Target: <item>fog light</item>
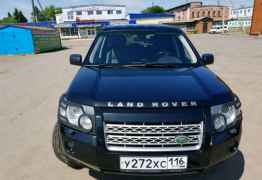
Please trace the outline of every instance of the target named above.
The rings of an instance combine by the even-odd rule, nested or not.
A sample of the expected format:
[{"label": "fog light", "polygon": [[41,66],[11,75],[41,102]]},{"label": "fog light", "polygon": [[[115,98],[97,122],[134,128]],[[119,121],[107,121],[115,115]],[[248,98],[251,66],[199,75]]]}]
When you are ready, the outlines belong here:
[{"label": "fog light", "polygon": [[81,117],[80,118],[79,123],[82,128],[86,130],[91,131],[92,129],[92,123],[91,119],[87,116],[86,115]]},{"label": "fog light", "polygon": [[220,132],[225,130],[226,128],[226,120],[224,116],[220,115],[219,115],[215,117],[214,120],[214,126],[216,130]]}]

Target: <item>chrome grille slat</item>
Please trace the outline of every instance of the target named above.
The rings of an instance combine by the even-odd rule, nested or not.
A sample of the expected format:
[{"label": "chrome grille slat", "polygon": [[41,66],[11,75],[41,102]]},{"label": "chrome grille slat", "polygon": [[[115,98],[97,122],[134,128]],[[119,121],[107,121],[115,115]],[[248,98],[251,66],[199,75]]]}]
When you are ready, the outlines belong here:
[{"label": "chrome grille slat", "polygon": [[105,131],[108,133],[113,134],[138,134],[136,133],[143,134],[153,134],[151,133],[158,134],[184,134],[199,133],[199,132],[201,129],[201,125],[182,125],[184,126],[178,125],[160,125],[162,126],[156,125],[151,125],[147,126],[143,125],[123,125],[119,126],[118,124],[107,124],[106,127]]},{"label": "chrome grille slat", "polygon": [[[189,151],[196,150],[200,149],[202,145],[203,133],[203,122],[196,124],[167,124],[160,124],[156,125],[140,124],[127,124],[125,123],[121,124],[105,123],[104,126],[105,141],[107,149],[111,151],[132,151],[145,152],[168,151]],[[175,140],[179,136],[183,136],[187,138],[187,143],[180,144]]]},{"label": "chrome grille slat", "polygon": [[[176,136],[162,136],[150,137],[132,136],[120,136],[108,135],[107,138],[108,145],[120,144],[118,145],[120,145],[124,143],[126,145],[179,145],[179,144],[175,142],[175,140]],[[187,137],[191,140],[185,144],[198,144],[199,142],[199,135],[192,135],[190,136]]]}]

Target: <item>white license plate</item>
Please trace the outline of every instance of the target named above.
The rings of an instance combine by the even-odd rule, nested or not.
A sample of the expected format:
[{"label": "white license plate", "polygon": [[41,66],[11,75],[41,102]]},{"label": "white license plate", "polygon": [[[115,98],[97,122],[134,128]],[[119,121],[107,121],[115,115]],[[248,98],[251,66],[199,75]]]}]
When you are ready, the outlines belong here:
[{"label": "white license plate", "polygon": [[171,170],[186,169],[187,167],[188,157],[186,156],[175,156],[173,157],[120,157],[120,169],[123,170]]}]

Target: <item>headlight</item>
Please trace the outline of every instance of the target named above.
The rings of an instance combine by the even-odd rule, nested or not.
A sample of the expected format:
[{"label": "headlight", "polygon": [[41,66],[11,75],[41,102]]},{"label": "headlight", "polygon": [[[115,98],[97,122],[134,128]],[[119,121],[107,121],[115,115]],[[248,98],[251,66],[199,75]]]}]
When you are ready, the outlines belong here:
[{"label": "headlight", "polygon": [[92,128],[92,122],[90,118],[88,116],[84,115],[85,116],[81,116],[79,122],[80,126],[84,129],[90,131]]},{"label": "headlight", "polygon": [[214,117],[214,126],[217,131],[221,132],[225,130],[226,128],[226,121],[225,117],[221,115],[218,115]]},{"label": "headlight", "polygon": [[78,126],[78,122],[81,115],[83,115],[83,111],[82,108],[74,105],[68,105],[67,108],[66,115],[67,113],[67,118],[69,122],[70,123],[76,126]]},{"label": "headlight", "polygon": [[95,113],[94,111],[94,107],[90,106],[77,104],[69,102],[63,95],[60,99],[58,111],[59,119],[60,120],[69,125],[71,125],[75,127],[79,127],[79,128],[87,131],[91,131],[93,127],[92,116],[93,118]]},{"label": "headlight", "polygon": [[[219,105],[211,107],[211,114],[214,122],[214,126],[216,130],[221,131],[223,131],[226,127],[227,126],[233,124],[236,120],[237,115],[239,114],[240,110],[236,109],[235,104],[233,103],[227,103],[225,104]],[[224,128],[221,127],[225,126],[224,127]]]}]

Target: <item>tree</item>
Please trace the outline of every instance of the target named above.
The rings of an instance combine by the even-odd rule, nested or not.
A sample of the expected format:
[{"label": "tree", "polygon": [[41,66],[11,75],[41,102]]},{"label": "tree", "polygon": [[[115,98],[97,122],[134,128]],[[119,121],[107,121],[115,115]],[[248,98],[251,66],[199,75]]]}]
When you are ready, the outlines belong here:
[{"label": "tree", "polygon": [[9,18],[13,16],[12,15],[9,11],[8,13],[8,16]]},{"label": "tree", "polygon": [[[35,8],[35,13],[37,21],[46,21],[46,19],[43,14],[36,5],[34,8]],[[33,18],[33,14],[32,12],[32,16]]]},{"label": "tree", "polygon": [[49,6],[44,9],[45,10],[40,11],[38,7],[35,7],[35,11],[37,18],[38,21],[48,21],[55,20],[56,14],[58,14],[62,13],[62,9],[54,6]]},{"label": "tree", "polygon": [[7,17],[3,18],[1,21],[0,19],[0,24],[12,24],[17,23],[15,19],[12,17]]},{"label": "tree", "polygon": [[15,20],[10,12],[8,12],[8,16],[3,18],[4,19],[0,20],[0,23],[5,24],[11,24],[16,23],[16,20]]},{"label": "tree", "polygon": [[15,8],[13,13],[8,12],[7,17],[6,17],[1,20],[0,19],[0,23],[8,24],[15,23],[22,23],[27,22],[27,18],[24,15],[21,10],[19,10],[16,8]]},{"label": "tree", "polygon": [[48,6],[50,7],[46,7],[43,11],[44,12],[42,12],[46,19],[49,20],[55,20],[56,14],[58,14],[62,13],[62,9],[60,8],[59,8],[52,6]]},{"label": "tree", "polygon": [[163,7],[159,6],[153,6],[149,7],[143,10],[142,12],[145,13],[164,13],[165,11],[165,9]]},{"label": "tree", "polygon": [[14,19],[18,22],[16,23],[23,23],[27,22],[27,19],[22,12],[23,11],[19,11],[16,7],[15,10],[13,14]]}]

